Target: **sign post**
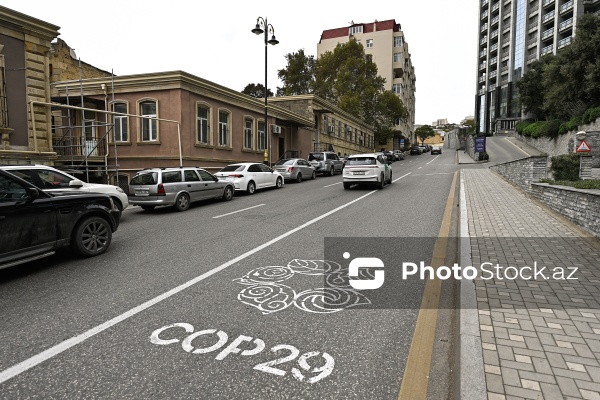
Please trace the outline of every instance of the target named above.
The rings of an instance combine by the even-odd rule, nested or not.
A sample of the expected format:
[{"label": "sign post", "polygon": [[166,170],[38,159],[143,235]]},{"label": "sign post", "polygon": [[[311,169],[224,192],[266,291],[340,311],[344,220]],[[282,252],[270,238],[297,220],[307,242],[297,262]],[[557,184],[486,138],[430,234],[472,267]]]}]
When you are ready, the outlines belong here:
[{"label": "sign post", "polygon": [[486,137],[484,136],[480,136],[475,138],[475,152],[477,153],[481,153],[486,151]]}]

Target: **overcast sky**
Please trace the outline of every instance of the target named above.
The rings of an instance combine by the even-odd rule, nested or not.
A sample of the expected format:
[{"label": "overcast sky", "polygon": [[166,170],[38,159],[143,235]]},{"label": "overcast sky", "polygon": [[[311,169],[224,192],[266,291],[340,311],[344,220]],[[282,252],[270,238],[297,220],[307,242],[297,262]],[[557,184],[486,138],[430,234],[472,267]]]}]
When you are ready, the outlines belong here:
[{"label": "overcast sky", "polygon": [[258,16],[266,17],[274,27],[279,44],[268,48],[268,87],[274,92],[281,83],[277,77],[277,71],[287,66],[285,55],[303,49],[307,54],[316,56],[317,46],[323,30],[348,26],[350,21],[366,23],[391,19],[401,24],[416,72],[416,124],[430,124],[435,120],[445,118],[457,124],[465,117],[474,114],[477,60],[478,0],[432,0],[426,1],[404,0],[393,2],[388,0],[346,1],[307,0],[295,3],[283,1],[245,1],[237,0],[210,2],[199,1],[109,0],[94,2],[75,0],[1,0],[3,6],[59,26],[61,39],[74,49],[78,58],[96,67],[119,75],[182,70],[240,92],[249,83],[264,83],[264,38],[251,33]]}]

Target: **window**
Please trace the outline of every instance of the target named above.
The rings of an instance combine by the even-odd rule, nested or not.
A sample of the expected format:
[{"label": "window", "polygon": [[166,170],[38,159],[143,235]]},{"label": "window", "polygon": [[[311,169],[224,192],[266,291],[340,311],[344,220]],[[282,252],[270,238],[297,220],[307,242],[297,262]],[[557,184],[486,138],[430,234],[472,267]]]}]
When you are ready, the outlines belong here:
[{"label": "window", "polygon": [[151,118],[157,118],[157,112],[156,101],[143,101],[140,105],[140,115],[147,118],[141,118],[142,122],[141,124],[142,130],[142,141],[158,141],[158,133],[157,120]]},{"label": "window", "polygon": [[201,144],[210,144],[210,139],[209,130],[210,110],[208,106],[203,104],[198,104],[197,109],[197,142]]},{"label": "window", "polygon": [[266,142],[265,123],[263,119],[262,121],[258,121],[258,150],[261,151],[265,150],[266,146]]},{"label": "window", "polygon": [[393,84],[392,86],[392,90],[395,94],[399,95],[402,94],[402,88],[401,84]]},{"label": "window", "polygon": [[394,37],[394,47],[401,47],[403,44],[403,38],[400,36],[396,36],[398,37]]},{"label": "window", "polygon": [[372,48],[373,46],[373,39],[367,39],[366,42],[366,47],[368,48]]},{"label": "window", "polygon": [[190,182],[199,181],[201,180],[194,170],[185,170],[184,173],[184,178],[185,182]]},{"label": "window", "polygon": [[182,182],[182,180],[181,171],[171,171],[169,172],[163,172],[162,175],[162,182],[165,183],[171,183]]},{"label": "window", "polygon": [[204,170],[197,170],[198,175],[199,174],[203,181],[215,181],[218,179],[211,174]]},{"label": "window", "polygon": [[[114,131],[113,140],[115,142],[126,142],[129,140],[128,133],[128,117],[124,116],[114,115],[113,119],[114,125]],[[126,114],[128,110],[127,109],[127,103],[114,103],[112,106],[113,112]]]},{"label": "window", "polygon": [[252,118],[246,117],[244,120],[244,148],[248,149],[252,149],[253,147],[253,130],[254,122]]},{"label": "window", "polygon": [[326,134],[330,133],[327,131],[329,131],[328,126],[328,119],[327,115],[324,115],[324,130],[325,134]]},{"label": "window", "polygon": [[219,146],[229,146],[229,136],[230,128],[229,130],[230,120],[229,122],[230,114],[228,111],[222,110],[219,113]]},{"label": "window", "polygon": [[393,62],[401,62],[402,60],[402,53],[394,53],[393,58]]},{"label": "window", "polygon": [[338,138],[341,138],[342,127],[342,123],[340,120],[338,123]]},{"label": "window", "polygon": [[349,35],[353,35],[355,34],[362,33],[363,31],[363,26],[361,25],[357,26],[353,26],[349,28]]}]

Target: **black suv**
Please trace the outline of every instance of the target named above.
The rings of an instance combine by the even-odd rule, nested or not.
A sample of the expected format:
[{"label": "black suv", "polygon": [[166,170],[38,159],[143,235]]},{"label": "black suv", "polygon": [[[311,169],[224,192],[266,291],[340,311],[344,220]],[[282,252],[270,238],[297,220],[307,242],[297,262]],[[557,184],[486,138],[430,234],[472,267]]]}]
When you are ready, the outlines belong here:
[{"label": "black suv", "polygon": [[52,194],[47,193],[24,180],[0,169],[0,269],[9,267],[51,255],[59,248],[70,246],[73,251],[86,257],[102,254],[108,249],[112,239],[112,233],[116,231],[119,224],[120,212],[109,195],[92,193],[56,192]]}]

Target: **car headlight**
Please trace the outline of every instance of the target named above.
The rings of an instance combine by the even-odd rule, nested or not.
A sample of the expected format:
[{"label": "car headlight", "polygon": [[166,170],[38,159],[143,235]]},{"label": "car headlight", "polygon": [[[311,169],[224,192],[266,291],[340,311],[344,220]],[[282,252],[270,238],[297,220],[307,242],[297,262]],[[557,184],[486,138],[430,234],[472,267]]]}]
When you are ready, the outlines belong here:
[{"label": "car headlight", "polygon": [[116,189],[117,191],[121,193],[125,193],[123,189],[122,188],[117,186]]}]

